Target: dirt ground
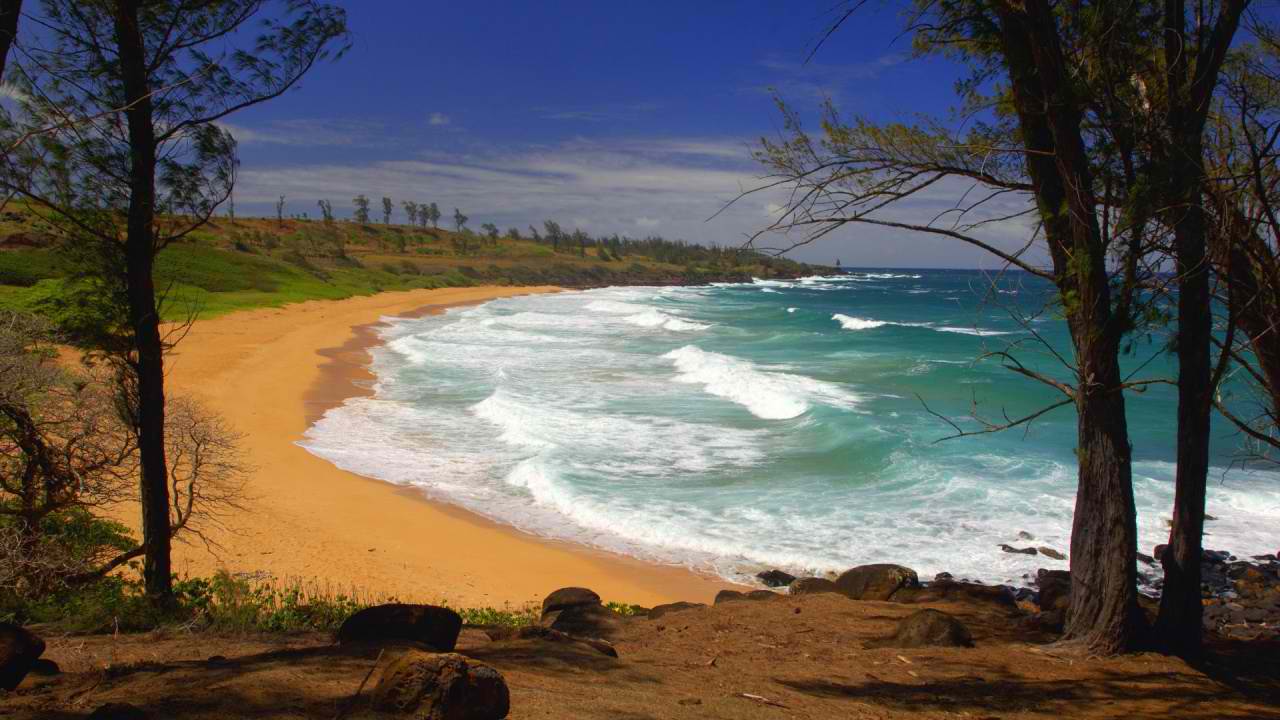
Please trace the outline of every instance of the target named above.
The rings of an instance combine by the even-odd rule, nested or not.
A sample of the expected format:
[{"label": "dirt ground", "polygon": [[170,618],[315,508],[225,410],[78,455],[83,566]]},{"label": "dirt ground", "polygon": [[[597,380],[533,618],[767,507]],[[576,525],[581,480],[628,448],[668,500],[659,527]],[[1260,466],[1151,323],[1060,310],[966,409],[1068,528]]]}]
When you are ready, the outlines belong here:
[{"label": "dirt ground", "polygon": [[[603,718],[630,720],[657,718],[1132,718],[1280,718],[1280,648],[1274,644],[1214,642],[1206,660],[1194,663],[1150,653],[1109,659],[1080,657],[1018,627],[1016,618],[986,606],[947,602],[927,605],[956,615],[968,625],[978,646],[971,649],[863,649],[866,641],[889,636],[898,620],[923,606],[853,601],[837,595],[813,595],[769,601],[742,601],[629,621],[612,639],[621,657],[614,659],[581,645],[532,640],[491,641],[481,630],[464,629],[457,651],[498,668],[508,680],[512,699],[511,718]],[[375,663],[379,648],[340,649],[324,635],[225,637],[171,631],[158,635],[49,637],[45,656],[61,664],[61,677],[29,677],[16,692],[0,701],[0,718],[61,720],[81,717],[105,702],[131,702],[158,719],[375,717],[363,703],[377,676],[353,702],[352,697]]]}]

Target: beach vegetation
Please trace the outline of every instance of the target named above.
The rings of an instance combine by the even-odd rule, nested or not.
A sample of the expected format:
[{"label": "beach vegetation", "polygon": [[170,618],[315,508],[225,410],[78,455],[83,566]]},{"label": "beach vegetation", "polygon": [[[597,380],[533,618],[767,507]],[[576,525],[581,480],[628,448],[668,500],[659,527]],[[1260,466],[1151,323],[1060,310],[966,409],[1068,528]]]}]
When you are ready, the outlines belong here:
[{"label": "beach vegetation", "polygon": [[167,290],[156,286],[156,261],[165,248],[199,231],[231,196],[237,167],[235,140],[218,121],[287,92],[319,61],[339,53],[346,37],[345,12],[320,2],[291,2],[240,50],[222,47],[244,24],[261,20],[262,3],[252,1],[143,3],[136,0],[94,3],[47,0],[41,3],[43,34],[33,34],[24,45],[24,61],[10,68],[9,77],[20,91],[17,112],[5,111],[0,119],[0,134],[7,149],[0,179],[7,194],[23,198],[42,222],[59,229],[76,264],[75,272],[104,302],[116,304],[121,321],[100,334],[99,359],[113,370],[122,403],[121,415],[131,423],[142,517],[144,573],[148,593],[157,605],[171,602],[171,469],[168,449],[163,357],[175,338],[160,329]]}]

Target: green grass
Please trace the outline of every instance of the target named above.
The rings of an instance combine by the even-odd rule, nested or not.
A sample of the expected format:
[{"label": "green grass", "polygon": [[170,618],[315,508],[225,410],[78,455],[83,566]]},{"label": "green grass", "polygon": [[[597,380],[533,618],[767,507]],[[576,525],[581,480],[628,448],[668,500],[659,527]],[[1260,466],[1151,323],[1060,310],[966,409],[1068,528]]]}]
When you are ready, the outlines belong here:
[{"label": "green grass", "polygon": [[[167,301],[162,310],[166,320],[184,319],[194,312],[203,319],[245,309],[273,307],[316,299],[335,300],[393,290],[470,286],[480,284],[511,285],[554,284],[570,287],[668,282],[674,276],[693,282],[748,276],[771,277],[781,272],[795,274],[802,266],[785,261],[750,258],[742,265],[673,264],[634,254],[604,258],[592,247],[584,256],[575,248],[554,249],[525,239],[501,238],[495,241],[439,229],[290,220],[218,219],[159,253],[154,276]],[[61,238],[20,205],[12,203],[0,221],[0,308],[48,313],[50,308],[68,306],[59,299],[67,294],[67,264],[55,248]],[[28,247],[33,238],[48,247]],[[27,244],[5,244],[9,237]]]}]

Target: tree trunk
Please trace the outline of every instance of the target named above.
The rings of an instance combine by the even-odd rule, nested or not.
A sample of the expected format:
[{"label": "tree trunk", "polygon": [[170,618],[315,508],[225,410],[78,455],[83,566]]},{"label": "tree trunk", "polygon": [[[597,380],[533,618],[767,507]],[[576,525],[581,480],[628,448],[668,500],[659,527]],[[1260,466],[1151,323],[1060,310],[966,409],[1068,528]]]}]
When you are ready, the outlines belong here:
[{"label": "tree trunk", "polygon": [[23,2],[19,0],[0,0],[0,78],[2,80],[7,63],[7,59],[12,43],[15,41]]},{"label": "tree trunk", "polygon": [[1071,547],[1072,592],[1064,640],[1082,642],[1092,653],[1115,654],[1132,649],[1140,629],[1136,592],[1136,522],[1131,473],[1131,456],[1118,356],[1121,318],[1114,318],[1096,202],[1090,190],[1093,184],[1081,132],[1082,115],[1074,96],[1052,11],[1044,0],[1027,0],[1023,3],[994,2],[1000,28],[1000,39],[1026,153],[1024,158],[1034,191],[1073,342],[1080,383],[1076,391],[1078,483]]},{"label": "tree trunk", "polygon": [[152,114],[153,110],[145,59],[145,51],[138,21],[139,0],[117,0],[115,26],[122,78],[128,108],[126,112],[130,142],[130,196],[125,247],[126,289],[137,357],[134,366],[137,383],[137,426],[141,470],[140,489],[144,548],[144,577],[147,594],[157,603],[167,603],[172,597],[171,548],[167,465],[165,454],[165,411],[163,351],[153,274],[155,253],[154,226],[156,191],[155,174],[157,146]]},{"label": "tree trunk", "polygon": [[1206,254],[1206,221],[1199,191],[1200,181],[1204,174],[1199,131],[1177,139],[1173,147],[1169,176],[1174,188],[1169,205],[1173,214],[1175,263],[1178,280],[1178,322],[1176,340],[1179,369],[1175,495],[1169,545],[1160,559],[1165,573],[1155,637],[1160,644],[1176,652],[1194,652],[1200,647],[1202,626],[1201,565],[1209,450],[1210,415],[1212,399],[1212,373],[1210,350],[1212,326],[1209,269]]},{"label": "tree trunk", "polygon": [[1211,363],[1212,323],[1209,261],[1207,255],[1207,218],[1201,190],[1205,173],[1203,133],[1213,86],[1246,4],[1238,1],[1223,4],[1207,45],[1193,59],[1189,49],[1195,45],[1186,37],[1186,12],[1184,0],[1166,0],[1164,14],[1168,142],[1167,181],[1170,193],[1166,203],[1174,233],[1174,257],[1178,280],[1177,354],[1179,363],[1178,390],[1177,466],[1172,524],[1169,543],[1161,561],[1165,574],[1155,639],[1168,649],[1181,653],[1198,652],[1202,637],[1201,562],[1209,452],[1210,415],[1212,406],[1213,374]]},{"label": "tree trunk", "polygon": [[1083,375],[1096,381],[1083,384],[1077,401],[1079,474],[1070,553],[1071,599],[1064,639],[1083,642],[1093,653],[1114,654],[1130,649],[1139,632],[1136,585],[1136,518],[1131,476],[1131,460],[1119,367],[1115,354],[1104,348],[1083,348],[1077,351]]}]

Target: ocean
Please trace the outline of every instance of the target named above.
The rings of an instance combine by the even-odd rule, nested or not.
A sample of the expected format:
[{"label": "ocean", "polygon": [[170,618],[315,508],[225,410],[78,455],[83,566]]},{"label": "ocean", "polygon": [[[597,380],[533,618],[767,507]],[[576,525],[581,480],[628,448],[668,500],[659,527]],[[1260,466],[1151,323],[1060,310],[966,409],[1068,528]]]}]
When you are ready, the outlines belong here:
[{"label": "ocean", "polygon": [[[875,562],[903,563],[927,578],[938,572],[989,582],[1022,584],[1040,568],[1067,568],[1065,560],[1001,552],[1000,545],[1048,547],[1067,554],[1075,488],[1075,411],[1068,405],[1016,430],[958,438],[943,416],[965,430],[981,429],[972,412],[999,423],[1058,400],[1054,390],[1014,374],[982,354],[1011,349],[1026,366],[1064,377],[1058,356],[1071,357],[1065,325],[1044,304],[1050,287],[1032,276],[943,270],[863,270],[835,276],[700,287],[626,287],[504,299],[423,318],[390,320],[373,355],[374,393],[330,410],[306,434],[303,447],[347,470],[408,487],[531,533],[744,580],[769,567],[807,575]],[[1238,437],[1222,421],[1214,425],[1207,547],[1248,555],[1277,552],[1280,517],[1280,471],[1240,467]],[[1154,386],[1128,403],[1141,552],[1166,541],[1173,491],[1176,396],[1169,386]],[[1163,337],[1138,340],[1124,363],[1140,377],[1172,376],[1173,368],[1159,352]]]}]

